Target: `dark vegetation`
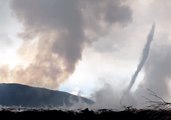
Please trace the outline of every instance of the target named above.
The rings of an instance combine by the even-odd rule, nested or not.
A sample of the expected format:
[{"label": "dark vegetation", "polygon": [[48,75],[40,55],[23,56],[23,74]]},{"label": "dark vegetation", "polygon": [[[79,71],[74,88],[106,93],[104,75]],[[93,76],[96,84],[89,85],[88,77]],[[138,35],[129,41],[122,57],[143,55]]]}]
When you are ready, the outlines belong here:
[{"label": "dark vegetation", "polygon": [[102,120],[106,119],[117,120],[171,120],[171,111],[165,110],[144,110],[128,109],[124,111],[118,111],[107,110],[105,109],[96,111],[92,111],[88,109],[83,110],[79,111],[71,111],[53,110],[31,110],[20,112],[18,112],[10,111],[6,109],[7,110],[2,110],[0,113],[1,117],[5,117],[7,119],[21,119],[25,118],[30,119],[45,119],[43,118],[50,119],[59,119],[78,120]]}]

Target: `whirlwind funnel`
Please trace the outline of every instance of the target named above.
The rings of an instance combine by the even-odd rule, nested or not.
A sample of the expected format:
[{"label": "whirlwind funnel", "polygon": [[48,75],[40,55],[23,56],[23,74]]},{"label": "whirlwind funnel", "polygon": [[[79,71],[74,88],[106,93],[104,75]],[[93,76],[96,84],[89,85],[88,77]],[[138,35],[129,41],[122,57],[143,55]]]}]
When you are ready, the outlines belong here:
[{"label": "whirlwind funnel", "polygon": [[148,35],[147,40],[147,41],[143,50],[142,57],[139,64],[138,65],[138,66],[135,72],[132,77],[131,81],[128,87],[128,91],[130,91],[130,90],[133,86],[139,73],[144,65],[148,57],[150,49],[150,46],[153,39],[155,28],[155,24],[153,24],[151,30]]},{"label": "whirlwind funnel", "polygon": [[151,29],[147,37],[147,40],[144,48],[142,53],[142,57],[139,63],[135,72],[132,77],[131,81],[128,87],[121,98],[120,104],[121,102],[121,105],[123,101],[125,97],[126,96],[130,96],[130,94],[131,96],[130,91],[134,84],[138,75],[145,63],[148,57],[150,49],[150,46],[153,39],[155,28],[155,24],[153,24]]}]

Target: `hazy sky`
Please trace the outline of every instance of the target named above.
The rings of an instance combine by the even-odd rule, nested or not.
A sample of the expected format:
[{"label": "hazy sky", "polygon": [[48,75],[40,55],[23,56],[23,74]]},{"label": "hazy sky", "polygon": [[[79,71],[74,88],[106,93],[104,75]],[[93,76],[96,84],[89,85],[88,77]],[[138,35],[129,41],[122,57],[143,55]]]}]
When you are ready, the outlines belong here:
[{"label": "hazy sky", "polygon": [[156,22],[156,28],[153,42],[151,46],[149,56],[132,90],[136,95],[145,94],[147,88],[154,90],[160,95],[168,100],[169,100],[169,96],[171,72],[171,23],[170,25],[171,17],[171,4],[170,0],[84,0],[28,0],[0,0],[0,65],[0,72],[1,82],[15,82],[65,91],[75,94],[79,93],[83,96],[95,96],[97,99],[97,94],[100,90],[102,94],[98,94],[98,98],[103,97],[107,94],[110,89],[113,99],[119,94],[128,86],[132,76],[134,73],[141,57],[144,46],[149,32],[153,23]]}]

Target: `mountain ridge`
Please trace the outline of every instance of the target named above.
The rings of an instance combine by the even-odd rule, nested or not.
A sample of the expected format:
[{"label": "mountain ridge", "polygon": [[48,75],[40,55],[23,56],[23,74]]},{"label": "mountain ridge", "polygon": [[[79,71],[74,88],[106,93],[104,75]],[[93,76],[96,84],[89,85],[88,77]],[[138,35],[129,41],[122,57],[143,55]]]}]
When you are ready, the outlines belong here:
[{"label": "mountain ridge", "polygon": [[86,98],[70,94],[70,93],[65,92],[56,90],[52,90],[45,88],[37,87],[33,87],[28,85],[24,85],[15,83],[4,83],[0,84],[0,105],[5,106],[13,106],[32,107],[61,107],[66,106],[64,107],[69,107],[80,102],[86,104],[93,104],[94,102]]}]

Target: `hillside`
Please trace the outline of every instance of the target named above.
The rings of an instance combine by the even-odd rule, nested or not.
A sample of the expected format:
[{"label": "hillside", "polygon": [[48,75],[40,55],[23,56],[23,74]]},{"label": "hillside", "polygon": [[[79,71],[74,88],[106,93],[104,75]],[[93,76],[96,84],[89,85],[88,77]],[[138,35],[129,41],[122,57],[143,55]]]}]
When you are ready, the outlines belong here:
[{"label": "hillside", "polygon": [[32,107],[57,107],[64,106],[68,107],[80,101],[87,104],[91,104],[94,102],[90,100],[85,98],[73,95],[65,92],[50,90],[49,89],[33,87],[25,85],[17,84],[0,84],[0,105],[5,106],[13,106]]}]

